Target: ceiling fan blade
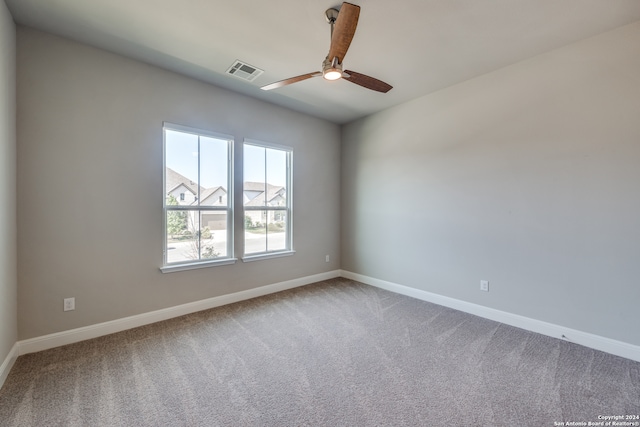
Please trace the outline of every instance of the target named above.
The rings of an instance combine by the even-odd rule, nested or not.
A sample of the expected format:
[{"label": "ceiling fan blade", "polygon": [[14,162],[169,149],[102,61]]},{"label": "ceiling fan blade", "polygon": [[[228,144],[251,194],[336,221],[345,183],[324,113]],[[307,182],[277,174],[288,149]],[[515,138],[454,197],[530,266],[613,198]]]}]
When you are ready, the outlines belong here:
[{"label": "ceiling fan blade", "polygon": [[375,91],[386,93],[394,87],[382,81],[366,75],[348,70],[344,71],[343,79],[356,84]]},{"label": "ceiling fan blade", "polygon": [[314,77],[322,76],[322,72],[315,72],[311,73],[305,74],[293,77],[269,84],[260,88],[263,90],[270,90],[282,87],[288,85]]},{"label": "ceiling fan blade", "polygon": [[360,12],[360,7],[346,2],[344,2],[341,7],[334,25],[328,57],[328,61],[333,61],[334,58],[338,57],[338,63],[342,63],[347,51],[354,36],[356,29]]}]

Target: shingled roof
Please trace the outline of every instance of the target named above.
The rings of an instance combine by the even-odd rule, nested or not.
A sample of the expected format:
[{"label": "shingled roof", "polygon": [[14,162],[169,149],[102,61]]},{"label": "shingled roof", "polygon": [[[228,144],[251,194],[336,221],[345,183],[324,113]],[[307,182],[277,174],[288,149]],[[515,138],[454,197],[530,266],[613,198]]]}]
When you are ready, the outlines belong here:
[{"label": "shingled roof", "polygon": [[[221,188],[226,194],[226,189],[220,186],[210,188],[206,188],[199,186],[193,181],[181,174],[170,168],[166,168],[165,178],[167,191],[167,194],[173,191],[182,185],[195,195],[197,195],[199,190],[201,200],[205,200]],[[257,193],[253,198],[247,201],[244,205],[257,207],[261,206],[265,206],[264,201],[265,183],[248,181],[243,183],[243,190],[245,195],[248,199],[246,192],[253,192]],[[285,187],[266,183],[266,199],[267,205],[273,205],[277,198],[280,197],[286,192]],[[195,200],[193,204],[198,203]]]},{"label": "shingled roof", "polygon": [[[245,206],[253,206],[255,207],[264,206],[265,199],[263,195],[265,191],[265,183],[253,182],[248,181],[243,183],[243,190],[245,193],[245,197],[247,191],[254,192],[258,192],[260,193],[250,200],[244,203]],[[272,205],[274,199],[281,197],[286,187],[273,185],[266,183],[266,199],[267,205]]]},{"label": "shingled roof", "polygon": [[[170,168],[166,167],[165,178],[167,194],[174,190],[181,185],[183,185],[189,189],[193,194],[198,194],[198,185],[194,182]],[[200,187],[201,194],[205,189],[202,187]]]}]

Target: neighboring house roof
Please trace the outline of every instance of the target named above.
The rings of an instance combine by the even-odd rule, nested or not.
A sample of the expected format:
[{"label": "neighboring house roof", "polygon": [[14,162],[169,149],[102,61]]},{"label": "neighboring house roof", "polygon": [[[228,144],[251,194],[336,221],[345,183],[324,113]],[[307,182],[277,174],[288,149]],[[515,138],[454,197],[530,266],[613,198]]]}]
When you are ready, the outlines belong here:
[{"label": "neighboring house roof", "polygon": [[[193,194],[198,194],[198,185],[194,182],[170,168],[166,168],[165,176],[166,188],[168,193],[174,190],[181,185],[183,185],[189,189]],[[205,189],[200,186],[200,193]]]},{"label": "neighboring house roof", "polygon": [[[244,182],[243,186],[243,190],[245,193],[245,197],[248,197],[246,192],[251,192],[256,194],[254,197],[244,203],[245,206],[252,206],[256,207],[260,206],[264,206],[265,196],[264,198],[265,188],[265,183],[253,182]],[[272,205],[276,204],[282,198],[286,191],[285,187],[266,183],[266,205]]]},{"label": "neighboring house roof", "polygon": [[[192,193],[192,194],[197,196],[199,188],[200,191],[200,200],[205,201],[217,192],[221,191],[225,194],[227,193],[223,186],[218,186],[210,188],[206,188],[199,186],[194,182],[170,168],[166,168],[165,178],[166,182],[167,194],[168,194],[174,191],[178,188],[182,186]],[[196,205],[198,201],[197,200],[190,202],[190,205]]]},{"label": "neighboring house roof", "polygon": [[[219,191],[223,193],[218,195],[223,195],[227,193],[226,188],[219,186],[208,188],[200,187],[194,182],[170,168],[166,168],[165,178],[166,182],[167,194],[182,186],[196,196],[200,190],[200,200],[205,201]],[[247,201],[243,204],[246,206],[255,206],[253,207],[265,206],[264,201],[265,183],[247,181],[243,183],[244,196]],[[285,197],[286,193],[285,187],[266,183],[266,204],[272,206],[277,205]],[[198,204],[197,200],[190,204]],[[254,196],[249,200],[249,195]]]},{"label": "neighboring house roof", "polygon": [[173,192],[182,187],[184,190],[182,191],[186,191],[185,190],[195,195],[196,194],[192,189],[188,187],[183,183],[179,183],[175,187],[167,189],[167,194],[169,194]]},{"label": "neighboring house roof", "polygon": [[[263,192],[265,188],[265,183],[263,182],[257,182],[245,181],[243,184],[243,190],[246,191],[259,191]],[[267,184],[267,185],[269,189],[276,188],[284,188],[280,186],[275,186],[271,184]]]},{"label": "neighboring house roof", "polygon": [[200,196],[203,203],[210,197],[220,190],[225,194],[226,194],[226,190],[222,187],[219,186],[215,187],[209,188],[201,192],[201,196]]}]

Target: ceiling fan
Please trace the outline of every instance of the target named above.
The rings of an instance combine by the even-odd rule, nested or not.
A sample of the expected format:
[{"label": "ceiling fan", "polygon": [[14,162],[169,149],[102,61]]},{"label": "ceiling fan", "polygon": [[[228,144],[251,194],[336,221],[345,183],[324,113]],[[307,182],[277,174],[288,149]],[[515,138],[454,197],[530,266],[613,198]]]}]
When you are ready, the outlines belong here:
[{"label": "ceiling fan", "polygon": [[311,78],[321,76],[327,80],[337,80],[341,78],[350,82],[375,91],[385,93],[392,89],[392,86],[378,79],[350,70],[342,70],[343,61],[355,33],[360,12],[359,6],[344,2],[339,11],[333,8],[328,9],[325,13],[326,18],[331,27],[331,42],[329,52],[322,65],[322,71],[309,73],[286,79],[261,87],[262,90],[271,90]]}]

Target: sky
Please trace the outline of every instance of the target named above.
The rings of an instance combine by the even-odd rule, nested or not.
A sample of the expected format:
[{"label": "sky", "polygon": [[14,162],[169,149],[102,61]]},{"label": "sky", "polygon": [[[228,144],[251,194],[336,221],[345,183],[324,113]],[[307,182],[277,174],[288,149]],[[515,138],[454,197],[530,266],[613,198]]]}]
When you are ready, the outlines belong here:
[{"label": "sky", "polygon": [[[200,185],[205,188],[220,186],[227,188],[227,161],[228,140],[221,139],[170,130],[166,129],[165,138],[165,156],[166,166],[195,182],[197,181],[198,171],[198,159],[201,159],[200,176],[201,180]],[[286,186],[286,156],[285,151],[245,144],[243,151],[244,163],[244,181],[266,182],[275,185]]]}]

